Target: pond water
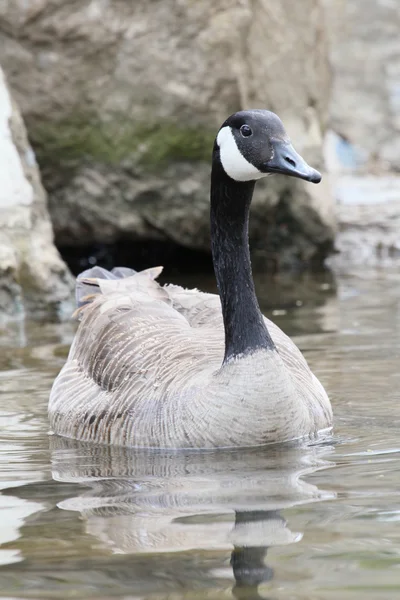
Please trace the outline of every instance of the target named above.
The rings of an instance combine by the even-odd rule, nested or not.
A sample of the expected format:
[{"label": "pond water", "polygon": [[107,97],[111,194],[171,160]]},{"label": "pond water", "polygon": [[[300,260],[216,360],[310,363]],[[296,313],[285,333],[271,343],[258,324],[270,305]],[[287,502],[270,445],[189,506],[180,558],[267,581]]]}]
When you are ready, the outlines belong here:
[{"label": "pond water", "polygon": [[336,287],[328,277],[316,281],[300,276],[294,286],[284,279],[280,286],[259,278],[257,284],[262,306],[286,332],[291,333],[331,395],[335,416],[334,439],[320,446],[210,452],[183,452],[131,451],[84,445],[49,435],[46,410],[50,386],[65,357],[74,332],[74,324],[11,324],[0,329],[0,597],[11,599],[104,599],[178,600],[189,599],[384,600],[400,598],[400,274],[385,271],[339,278]]}]

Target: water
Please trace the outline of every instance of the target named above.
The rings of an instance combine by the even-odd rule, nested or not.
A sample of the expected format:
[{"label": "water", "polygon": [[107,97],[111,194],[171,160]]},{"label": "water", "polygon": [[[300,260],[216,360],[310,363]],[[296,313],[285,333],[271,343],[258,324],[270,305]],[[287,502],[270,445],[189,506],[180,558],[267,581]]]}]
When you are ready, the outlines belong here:
[{"label": "water", "polygon": [[11,599],[100,599],[181,600],[185,599],[354,600],[397,600],[400,590],[400,397],[400,276],[390,271],[340,279],[336,293],[331,280],[298,279],[295,293],[286,280],[279,289],[266,280],[257,280],[262,305],[274,312],[274,319],[295,338],[331,395],[335,414],[335,432],[332,441],[321,446],[211,452],[151,452],[91,447],[48,435],[46,408],[50,385],[63,362],[74,331],[73,324],[10,326],[0,332],[0,597]]}]

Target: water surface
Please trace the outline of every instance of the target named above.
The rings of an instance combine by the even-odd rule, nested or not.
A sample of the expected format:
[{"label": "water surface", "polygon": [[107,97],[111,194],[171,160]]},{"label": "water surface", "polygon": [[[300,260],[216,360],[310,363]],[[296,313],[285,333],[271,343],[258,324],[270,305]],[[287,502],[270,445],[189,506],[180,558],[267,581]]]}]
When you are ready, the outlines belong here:
[{"label": "water surface", "polygon": [[11,599],[100,599],[181,600],[185,599],[354,600],[393,600],[400,597],[400,400],[400,276],[391,271],[342,278],[337,286],[327,277],[311,282],[308,276],[299,277],[295,288],[285,280],[279,287],[259,277],[257,284],[262,306],[284,330],[295,338],[332,397],[335,416],[335,432],[332,441],[319,446],[209,452],[132,451],[86,445],[49,436],[46,409],[50,384],[64,361],[75,325],[32,324],[3,326],[0,335],[0,597]]}]

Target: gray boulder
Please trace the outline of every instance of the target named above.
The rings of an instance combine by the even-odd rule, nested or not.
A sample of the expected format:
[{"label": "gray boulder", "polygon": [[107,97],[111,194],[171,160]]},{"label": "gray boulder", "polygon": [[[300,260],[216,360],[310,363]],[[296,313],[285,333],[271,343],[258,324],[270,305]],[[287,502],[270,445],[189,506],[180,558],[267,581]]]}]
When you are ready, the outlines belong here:
[{"label": "gray boulder", "polygon": [[331,128],[355,148],[358,166],[363,166],[369,170],[391,170],[395,171],[400,169],[400,64],[399,41],[400,18],[399,5],[396,0],[381,0],[372,2],[324,0],[326,15],[326,29],[330,44],[330,57],[333,75],[332,94],[330,105],[330,115]]},{"label": "gray boulder", "polygon": [[395,0],[370,2],[325,0],[327,34],[329,38],[333,80],[330,108],[330,127],[325,144],[326,163],[331,173],[332,186],[337,204],[338,234],[335,241],[336,254],[330,259],[330,264],[344,272],[353,267],[393,266],[398,263],[400,256],[400,59],[399,41],[400,21],[399,3]]},{"label": "gray boulder", "polygon": [[0,198],[0,318],[14,316],[33,315],[59,318],[72,309],[72,278],[53,244],[53,232],[46,205],[46,196],[41,183],[33,151],[28,143],[24,125],[19,112],[8,91],[2,71],[0,69],[0,155],[1,175]]},{"label": "gray boulder", "polygon": [[[229,114],[243,107],[266,107],[280,114],[299,152],[313,165],[321,168],[322,142],[330,84],[320,0],[270,2],[243,0],[190,0],[126,1],[84,0],[76,4],[51,0],[5,3],[0,10],[2,26],[2,59],[27,124],[48,192],[57,245],[83,246],[99,241],[111,243],[120,239],[173,241],[184,247],[209,251],[208,202],[210,156],[216,129]],[[322,261],[329,251],[334,237],[335,221],[330,192],[326,185],[313,186],[277,177],[258,187],[251,227],[251,239],[257,263],[265,266],[270,257],[278,268],[311,261]]]}]

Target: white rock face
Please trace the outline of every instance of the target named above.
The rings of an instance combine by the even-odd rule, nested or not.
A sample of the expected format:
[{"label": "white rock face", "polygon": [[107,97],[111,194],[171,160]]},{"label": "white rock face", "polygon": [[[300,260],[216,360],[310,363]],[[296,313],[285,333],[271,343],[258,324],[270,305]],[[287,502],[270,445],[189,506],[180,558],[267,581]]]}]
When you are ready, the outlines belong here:
[{"label": "white rock face", "polygon": [[[12,115],[12,110],[11,99],[6,87],[3,74],[1,72],[0,79],[0,137],[2,141],[0,148],[0,163],[2,166],[2,184],[0,188],[0,205],[3,211],[11,211],[14,207],[25,206],[30,207],[33,200],[33,188],[25,176],[20,157],[13,141],[9,122]],[[25,211],[25,218],[29,211]],[[27,155],[28,160],[33,160]],[[29,223],[25,220],[25,226]]]},{"label": "white rock face", "polygon": [[47,213],[45,193],[41,185],[33,151],[29,145],[21,117],[9,93],[2,71],[0,69],[0,163],[1,175],[0,198],[0,312],[2,316],[43,315],[59,317],[70,307],[72,279],[54,247],[51,224]]}]

